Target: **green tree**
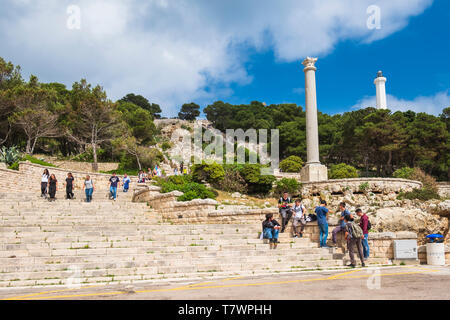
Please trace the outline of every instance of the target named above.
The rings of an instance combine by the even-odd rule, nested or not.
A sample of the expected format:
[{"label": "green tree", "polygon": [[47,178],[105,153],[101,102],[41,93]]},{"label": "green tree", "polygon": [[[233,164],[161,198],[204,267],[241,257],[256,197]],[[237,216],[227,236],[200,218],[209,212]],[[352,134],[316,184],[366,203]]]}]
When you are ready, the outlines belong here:
[{"label": "green tree", "polygon": [[14,106],[15,111],[9,118],[10,123],[22,130],[26,136],[26,153],[31,155],[34,151],[38,139],[47,137],[57,137],[61,135],[61,131],[58,125],[58,111],[60,109],[56,101],[56,92],[42,87],[35,76],[31,76],[29,82],[23,85],[18,86],[10,90],[9,96]]},{"label": "green tree", "polygon": [[191,103],[187,104],[183,104],[182,108],[181,106],[181,110],[178,114],[179,119],[183,120],[187,120],[192,121],[196,119],[200,114],[200,106],[194,103]]},{"label": "green tree", "polygon": [[141,95],[136,95],[132,93],[131,92],[117,102],[127,102],[132,103],[150,112],[151,115],[156,119],[160,119],[161,117],[160,113],[162,112],[160,107],[158,104],[150,103],[146,98]]},{"label": "green tree", "polygon": [[155,142],[154,138],[157,132],[151,113],[147,110],[142,108],[135,104],[128,102],[119,102],[117,108],[121,116],[121,119],[125,121],[128,125],[132,131],[132,135],[136,138],[139,145],[153,145]]},{"label": "green tree", "polygon": [[120,115],[115,104],[108,99],[105,91],[99,86],[93,87],[83,79],[79,82],[74,83],[71,96],[72,104],[74,109],[72,115],[73,118],[71,122],[72,126],[66,129],[67,136],[81,146],[86,150],[86,146],[91,146],[93,154],[93,170],[98,172],[98,159],[97,150],[102,143],[111,141],[125,130],[122,123],[119,119]]}]

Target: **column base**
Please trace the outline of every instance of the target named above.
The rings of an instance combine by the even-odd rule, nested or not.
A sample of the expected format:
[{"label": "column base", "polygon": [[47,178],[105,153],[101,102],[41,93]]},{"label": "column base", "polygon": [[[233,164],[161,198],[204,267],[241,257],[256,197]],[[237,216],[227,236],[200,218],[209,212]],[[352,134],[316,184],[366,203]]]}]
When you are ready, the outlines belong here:
[{"label": "column base", "polygon": [[328,180],[328,171],[326,166],[319,163],[320,164],[305,164],[307,165],[302,168],[300,175],[301,181],[304,182],[324,181]]}]

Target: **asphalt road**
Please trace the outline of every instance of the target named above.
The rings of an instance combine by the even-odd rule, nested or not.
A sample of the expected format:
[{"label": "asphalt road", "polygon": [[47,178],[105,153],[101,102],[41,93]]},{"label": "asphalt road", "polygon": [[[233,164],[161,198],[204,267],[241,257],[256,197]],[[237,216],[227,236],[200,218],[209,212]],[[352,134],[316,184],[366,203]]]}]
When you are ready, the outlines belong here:
[{"label": "asphalt road", "polygon": [[367,268],[326,271],[310,271],[255,277],[238,277],[219,279],[207,279],[200,281],[145,283],[88,286],[80,289],[70,289],[62,287],[25,289],[0,289],[0,299],[39,300],[112,300],[118,299],[147,300],[245,300],[279,300],[330,299],[334,300],[347,299],[369,300],[374,299],[390,300],[429,299],[443,299],[450,300],[450,266],[441,267],[423,266],[400,266],[396,267]]}]

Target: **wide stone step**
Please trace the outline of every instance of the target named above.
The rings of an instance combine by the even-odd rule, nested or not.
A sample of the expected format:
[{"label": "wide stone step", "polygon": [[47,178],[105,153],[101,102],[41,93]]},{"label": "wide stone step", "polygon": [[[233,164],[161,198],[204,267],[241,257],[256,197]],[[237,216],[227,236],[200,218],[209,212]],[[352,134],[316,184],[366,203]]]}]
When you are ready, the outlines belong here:
[{"label": "wide stone step", "polygon": [[[139,241],[135,240],[131,241],[126,240],[122,241],[104,241],[94,242],[90,241],[70,242],[57,242],[49,241],[45,242],[28,244],[26,243],[6,243],[0,244],[0,251],[31,249],[41,248],[60,249],[74,249],[87,247],[94,248],[110,248],[143,247],[176,246],[208,246],[212,245],[257,244],[261,244],[261,240],[257,239],[244,239],[240,238],[226,239],[215,238],[205,239],[203,238],[191,239],[191,237],[180,236],[180,238],[176,238],[163,240],[156,240],[150,239]],[[309,245],[311,242],[307,239],[293,239],[292,243]]]},{"label": "wide stone step", "polygon": [[[302,261],[298,263],[280,262],[251,262],[219,263],[199,264],[180,266],[158,266],[131,268],[82,270],[78,274],[75,267],[66,271],[22,272],[16,273],[0,274],[0,286],[14,286],[14,282],[23,281],[38,281],[33,285],[48,284],[48,282],[43,280],[56,280],[55,284],[64,284],[70,278],[78,277],[82,283],[91,282],[101,282],[119,280],[145,280],[144,275],[150,276],[167,274],[190,273],[234,272],[268,270],[272,271],[277,270],[298,270],[310,268],[323,268],[339,266],[343,266],[342,260],[321,260],[317,261]],[[125,276],[132,276],[132,278],[122,278]]]}]

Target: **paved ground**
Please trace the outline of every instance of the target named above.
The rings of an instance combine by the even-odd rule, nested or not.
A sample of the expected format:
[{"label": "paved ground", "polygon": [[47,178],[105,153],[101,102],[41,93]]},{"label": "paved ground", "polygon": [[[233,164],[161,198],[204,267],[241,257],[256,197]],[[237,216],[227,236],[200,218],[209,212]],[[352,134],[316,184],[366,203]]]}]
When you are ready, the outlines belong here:
[{"label": "paved ground", "polygon": [[202,282],[188,282],[144,283],[129,285],[104,285],[85,287],[78,289],[57,288],[13,289],[0,289],[0,299],[38,300],[63,299],[75,300],[90,299],[98,300],[113,299],[131,299],[136,300],[147,299],[169,300],[173,299],[192,300],[204,299],[209,300],[233,300],[246,299],[255,300],[259,299],[276,300],[331,299],[360,299],[365,300],[376,299],[395,300],[418,299],[450,299],[450,266],[442,267],[418,266],[403,266],[399,267],[388,267],[338,270],[330,271],[301,272],[258,277],[236,277],[224,279],[207,280]]}]

